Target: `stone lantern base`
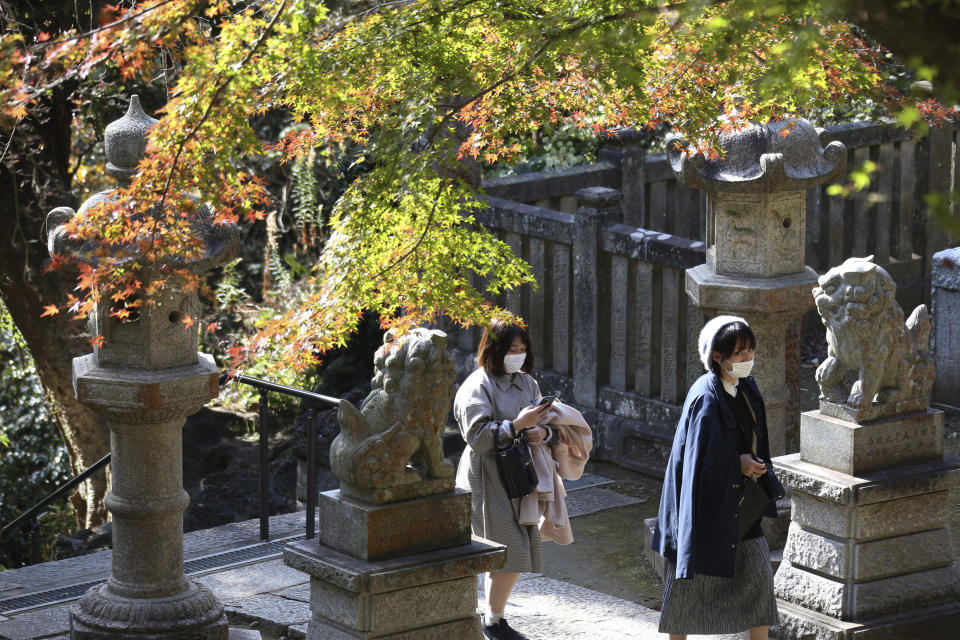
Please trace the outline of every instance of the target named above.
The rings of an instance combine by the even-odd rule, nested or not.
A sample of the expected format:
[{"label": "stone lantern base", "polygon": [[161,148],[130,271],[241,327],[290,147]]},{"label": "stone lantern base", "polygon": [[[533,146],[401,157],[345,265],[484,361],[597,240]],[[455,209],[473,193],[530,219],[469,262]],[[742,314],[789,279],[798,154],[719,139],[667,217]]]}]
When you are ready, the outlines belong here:
[{"label": "stone lantern base", "polygon": [[460,491],[379,505],[362,504],[333,491],[322,494],[319,521],[326,524],[318,533],[319,541],[296,541],[284,547],[284,563],[311,576],[311,619],[308,628],[307,640],[389,639],[394,640],[479,640],[482,636],[477,615],[477,574],[500,568],[505,560],[505,548],[470,535],[470,494]]},{"label": "stone lantern base", "polygon": [[[954,639],[960,624],[960,571],[955,562],[949,528],[949,489],[960,484],[960,457],[937,455],[937,448],[910,434],[942,428],[942,416],[932,411],[860,425],[845,423],[813,411],[803,415],[803,452],[774,459],[778,475],[793,494],[793,517],[783,557],[774,582],[782,620],[776,637],[797,640]],[[849,465],[848,473],[820,465]],[[930,461],[910,464],[918,455]]]},{"label": "stone lantern base", "polygon": [[120,637],[129,640],[228,640],[228,624],[221,605],[206,587],[187,581],[185,590],[171,596],[151,598],[128,598],[111,593],[109,583],[92,587],[71,611],[71,640],[115,640]]}]

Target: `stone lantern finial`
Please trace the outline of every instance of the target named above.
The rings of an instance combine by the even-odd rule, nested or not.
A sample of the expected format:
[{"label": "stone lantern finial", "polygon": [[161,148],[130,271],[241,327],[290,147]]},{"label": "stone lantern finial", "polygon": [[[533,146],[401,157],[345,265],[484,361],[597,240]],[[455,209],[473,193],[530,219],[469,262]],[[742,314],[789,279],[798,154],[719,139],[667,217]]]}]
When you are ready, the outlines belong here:
[{"label": "stone lantern finial", "polygon": [[111,123],[106,127],[104,136],[107,160],[107,173],[122,183],[129,182],[135,173],[137,165],[144,156],[147,143],[148,130],[158,121],[143,112],[138,95],[134,94],[130,99],[128,110],[123,117]]}]

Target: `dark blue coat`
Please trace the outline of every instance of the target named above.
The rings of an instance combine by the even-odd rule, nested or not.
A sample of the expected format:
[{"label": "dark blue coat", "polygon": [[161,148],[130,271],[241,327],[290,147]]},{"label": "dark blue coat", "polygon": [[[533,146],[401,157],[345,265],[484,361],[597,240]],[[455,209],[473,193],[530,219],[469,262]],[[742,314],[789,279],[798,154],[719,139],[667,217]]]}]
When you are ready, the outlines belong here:
[{"label": "dark blue coat", "polygon": [[[737,449],[737,426],[732,412],[721,394],[725,393],[720,379],[715,373],[706,373],[697,380],[688,392],[675,436],[664,480],[657,525],[653,539],[652,548],[675,564],[677,579],[693,578],[695,574],[733,577],[737,539],[737,508],[742,477]],[[745,392],[756,414],[759,430],[757,456],[769,461],[769,447],[764,403],[752,376],[739,381],[739,392]],[[772,502],[763,515],[776,517],[776,507]]]}]

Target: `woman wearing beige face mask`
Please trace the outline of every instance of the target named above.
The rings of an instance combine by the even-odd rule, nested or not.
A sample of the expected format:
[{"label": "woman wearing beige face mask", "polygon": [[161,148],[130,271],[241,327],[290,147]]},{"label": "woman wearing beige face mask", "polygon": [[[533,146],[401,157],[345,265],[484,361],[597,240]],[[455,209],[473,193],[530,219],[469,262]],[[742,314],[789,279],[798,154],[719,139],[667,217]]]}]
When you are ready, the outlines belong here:
[{"label": "woman wearing beige face mask", "polygon": [[[660,633],[668,633],[671,640],[683,640],[689,634],[731,634],[749,630],[749,640],[767,640],[769,627],[778,621],[768,547],[758,520],[740,527],[738,509],[741,487],[746,478],[757,478],[766,472],[769,449],[764,402],[751,374],[756,338],[744,318],[723,315],[708,322],[699,336],[699,355],[708,372],[699,378],[688,392],[667,466],[653,548],[667,559],[666,585],[660,619]],[[763,515],[776,517],[776,505],[771,501]]]},{"label": "woman wearing beige face mask", "polygon": [[525,430],[527,442],[538,443],[548,438],[549,430],[540,425],[546,418],[549,405],[537,406],[541,396],[538,384],[529,374],[534,368],[534,356],[527,331],[518,325],[495,321],[485,329],[478,351],[477,368],[460,387],[454,401],[454,414],[467,445],[461,458],[457,475],[457,486],[472,492],[472,534],[506,545],[507,561],[500,571],[487,574],[485,579],[486,609],[483,621],[483,631],[486,637],[495,640],[525,640],[525,636],[508,626],[503,614],[507,600],[521,572],[539,572],[541,565],[541,537],[536,526],[519,524],[517,516],[518,500],[509,499],[498,472],[494,455],[497,447],[506,446],[521,429]]}]

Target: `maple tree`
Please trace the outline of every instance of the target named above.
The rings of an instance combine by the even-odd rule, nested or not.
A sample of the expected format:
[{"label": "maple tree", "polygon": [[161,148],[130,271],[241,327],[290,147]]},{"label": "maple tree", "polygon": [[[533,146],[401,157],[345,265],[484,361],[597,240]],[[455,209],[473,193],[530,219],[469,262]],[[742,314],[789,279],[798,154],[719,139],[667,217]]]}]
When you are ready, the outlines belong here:
[{"label": "maple tree", "polygon": [[[438,0],[320,3],[303,0],[152,0],[100,6],[84,30],[57,15],[25,26],[0,2],[6,25],[0,41],[0,123],[8,144],[20,134],[44,135],[38,125],[51,105],[66,110],[73,128],[95,93],[163,76],[168,93],[137,176],[111,199],[66,223],[76,240],[95,246],[78,268],[77,289],[60,298],[49,295],[27,308],[57,320],[69,314],[83,316],[101,301],[119,318],[174,276],[187,286],[205,289],[206,283],[177,269],[177,262],[202,250],[186,215],[208,202],[218,223],[248,223],[261,219],[269,196],[248,160],[267,151],[253,124],[257,117],[279,112],[295,126],[269,148],[293,163],[321,147],[334,154],[347,143],[359,148],[366,171],[351,183],[329,218],[329,234],[297,305],[261,323],[256,334],[229,351],[235,368],[267,355],[278,365],[300,370],[312,367],[326,350],[343,344],[365,310],[377,311],[384,326],[405,328],[446,316],[462,324],[482,323],[509,312],[488,304],[486,296],[533,281],[528,267],[471,217],[480,205],[476,164],[508,160],[524,151],[525,134],[548,124],[570,124],[602,134],[622,126],[655,127],[668,123],[710,155],[718,135],[749,120],[767,121],[833,104],[861,100],[886,105],[909,120],[944,118],[949,114],[936,100],[916,98],[887,80],[890,55],[837,15],[837,7],[812,0],[698,2],[587,0]],[[27,152],[20,146],[20,155],[3,155],[4,171]],[[60,168],[62,187],[69,189],[72,174]],[[5,301],[14,297],[13,286],[0,285]],[[49,206],[49,198],[34,198],[31,207]],[[62,404],[72,403],[66,390],[56,395]],[[474,275],[484,278],[483,291],[474,287]]]}]

